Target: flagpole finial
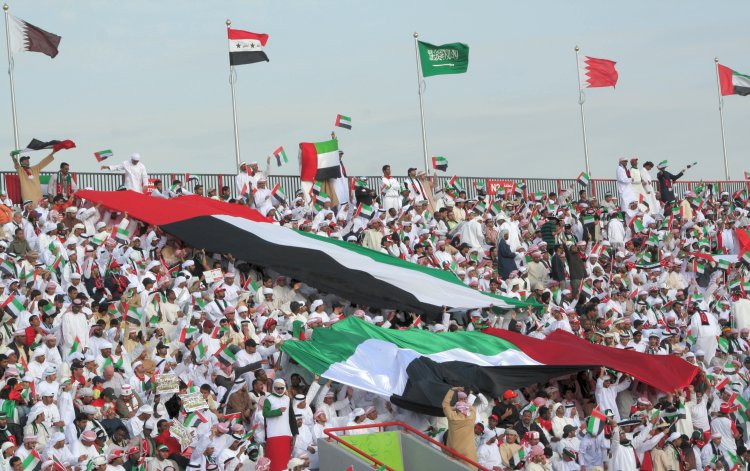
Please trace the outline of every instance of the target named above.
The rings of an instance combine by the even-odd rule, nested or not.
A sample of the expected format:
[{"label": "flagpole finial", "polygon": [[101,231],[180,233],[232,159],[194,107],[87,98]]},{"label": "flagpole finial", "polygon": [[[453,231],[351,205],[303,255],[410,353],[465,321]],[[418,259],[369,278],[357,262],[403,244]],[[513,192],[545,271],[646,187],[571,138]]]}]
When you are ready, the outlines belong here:
[{"label": "flagpole finial", "polygon": [[575,52],[579,52],[580,50],[579,46],[577,44],[574,48]]},{"label": "flagpole finial", "polygon": [[10,10],[9,9],[9,5],[8,4],[4,4],[3,6],[3,10],[6,11]]},{"label": "flagpole finial", "polygon": [[229,26],[231,25],[231,20],[229,19],[226,20],[226,25]]},{"label": "flagpole finial", "polygon": [[414,32],[413,35],[414,38],[418,38],[418,36],[419,36],[417,32]]},{"label": "flagpole finial", "polygon": [[719,64],[717,63],[719,63],[719,58],[717,57],[714,58],[715,63]]}]

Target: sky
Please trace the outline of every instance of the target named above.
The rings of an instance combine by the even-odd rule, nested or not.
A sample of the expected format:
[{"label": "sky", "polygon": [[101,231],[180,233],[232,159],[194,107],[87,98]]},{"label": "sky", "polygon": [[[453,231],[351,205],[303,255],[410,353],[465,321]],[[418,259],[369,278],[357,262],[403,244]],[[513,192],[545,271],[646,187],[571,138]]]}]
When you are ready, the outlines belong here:
[{"label": "sky", "polygon": [[[55,60],[36,52],[15,55],[16,94],[21,148],[31,140],[73,139],[79,147],[59,154],[76,171],[98,171],[93,152],[112,148],[114,164],[137,152],[151,172],[230,173],[236,171],[225,21],[230,18],[234,28],[270,34],[265,50],[271,62],[237,66],[237,101],[242,161],[260,161],[283,145],[291,161],[280,169],[272,162],[271,174],[296,174],[298,142],[323,141],[336,130],[349,175],[379,175],[382,164],[392,164],[393,174],[404,175],[408,167],[424,167],[413,33],[433,44],[464,42],[470,46],[468,73],[425,78],[424,106],[429,156],[443,156],[449,160],[448,175],[502,177],[575,178],[584,168],[584,162],[574,45],[587,55],[617,61],[618,86],[586,90],[586,117],[592,178],[612,178],[621,155],[659,162],[667,158],[675,171],[696,160],[699,164],[686,175],[694,180],[723,178],[724,173],[714,57],[729,67],[750,75],[749,37],[746,32],[750,3],[730,0],[719,3],[682,0],[616,2],[387,0],[376,1],[328,0],[97,1],[9,0],[11,14],[63,37]],[[750,154],[750,97],[728,96],[723,101],[730,176],[740,180]],[[0,141],[9,152],[13,147],[8,76],[0,73]],[[332,126],[338,113],[352,117],[351,131]],[[0,168],[10,169],[10,158]]]}]

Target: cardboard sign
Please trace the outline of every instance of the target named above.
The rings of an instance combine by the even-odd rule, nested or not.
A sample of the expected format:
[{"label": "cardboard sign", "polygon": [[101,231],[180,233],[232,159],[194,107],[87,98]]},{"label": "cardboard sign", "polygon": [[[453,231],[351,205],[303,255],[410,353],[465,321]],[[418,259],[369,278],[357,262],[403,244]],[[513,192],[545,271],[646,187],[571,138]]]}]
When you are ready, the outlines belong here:
[{"label": "cardboard sign", "polygon": [[487,179],[487,193],[490,195],[497,195],[504,196],[507,194],[513,194],[516,189],[516,182],[511,180],[507,180]]},{"label": "cardboard sign", "polygon": [[205,282],[210,285],[217,281],[222,281],[224,277],[221,268],[218,268],[203,272]]},{"label": "cardboard sign", "polygon": [[183,451],[190,446],[194,440],[195,431],[187,428],[177,421],[173,421],[169,431],[172,437],[174,437],[180,444],[182,452]]},{"label": "cardboard sign", "polygon": [[208,409],[208,404],[200,391],[195,393],[191,393],[180,395],[183,404],[183,408],[187,414],[194,411]]},{"label": "cardboard sign", "polygon": [[179,392],[179,378],[174,374],[168,373],[170,374],[159,374],[155,375],[155,380],[156,394],[164,394],[175,393]]}]

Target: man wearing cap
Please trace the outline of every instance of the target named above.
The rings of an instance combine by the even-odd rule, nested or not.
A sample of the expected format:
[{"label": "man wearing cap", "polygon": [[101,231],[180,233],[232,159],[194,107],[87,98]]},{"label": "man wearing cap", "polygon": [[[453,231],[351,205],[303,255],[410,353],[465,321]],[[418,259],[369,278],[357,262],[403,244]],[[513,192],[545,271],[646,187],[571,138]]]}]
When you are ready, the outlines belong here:
[{"label": "man wearing cap", "polygon": [[123,183],[126,190],[134,191],[142,194],[149,183],[147,170],[144,165],[140,162],[141,158],[140,154],[136,153],[133,153],[130,159],[118,165],[102,166],[101,170],[118,171],[122,171],[124,174],[124,179]]},{"label": "man wearing cap", "polygon": [[512,427],[515,423],[519,421],[520,417],[517,405],[515,403],[518,394],[509,389],[504,392],[500,401],[492,410],[492,414],[498,417],[498,426],[502,428],[507,428]]},{"label": "man wearing cap", "polygon": [[163,445],[157,445],[155,456],[151,458],[147,458],[145,462],[145,471],[163,471],[170,466],[176,471],[181,468],[177,464],[177,463],[169,458],[170,454],[169,446]]},{"label": "man wearing cap", "polygon": [[683,170],[676,175],[672,174],[666,170],[668,163],[666,159],[657,164],[658,171],[657,176],[659,195],[659,200],[666,205],[666,204],[675,200],[675,196],[673,188],[673,183],[681,177],[683,176],[685,170]]}]

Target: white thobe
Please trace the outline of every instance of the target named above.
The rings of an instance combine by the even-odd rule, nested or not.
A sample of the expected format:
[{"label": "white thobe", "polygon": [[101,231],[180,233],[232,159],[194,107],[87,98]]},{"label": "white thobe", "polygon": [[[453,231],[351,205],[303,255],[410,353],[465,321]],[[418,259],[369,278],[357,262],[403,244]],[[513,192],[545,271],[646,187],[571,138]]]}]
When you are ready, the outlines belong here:
[{"label": "white thobe", "polygon": [[110,171],[124,171],[124,185],[127,190],[131,190],[136,192],[143,193],[144,189],[148,184],[148,174],[144,165],[139,162],[136,164],[129,160],[117,165],[111,165],[108,167]]}]

